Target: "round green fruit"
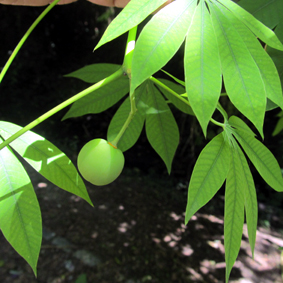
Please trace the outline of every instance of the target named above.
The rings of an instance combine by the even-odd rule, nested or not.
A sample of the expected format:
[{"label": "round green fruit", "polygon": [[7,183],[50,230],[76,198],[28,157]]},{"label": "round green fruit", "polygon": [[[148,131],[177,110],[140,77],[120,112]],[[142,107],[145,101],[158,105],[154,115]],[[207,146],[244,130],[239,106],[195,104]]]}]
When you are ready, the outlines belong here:
[{"label": "round green fruit", "polygon": [[79,171],[84,178],[91,183],[95,185],[100,186],[106,185],[114,181],[120,174],[124,166],[124,156],[121,150],[115,147],[103,139],[94,139],[85,144],[79,153],[77,162]]}]

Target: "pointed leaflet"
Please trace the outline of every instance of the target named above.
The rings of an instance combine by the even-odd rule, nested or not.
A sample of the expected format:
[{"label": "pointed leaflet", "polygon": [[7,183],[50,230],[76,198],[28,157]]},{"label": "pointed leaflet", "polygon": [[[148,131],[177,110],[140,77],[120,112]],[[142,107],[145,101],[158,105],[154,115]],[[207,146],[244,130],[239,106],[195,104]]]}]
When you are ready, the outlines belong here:
[{"label": "pointed leaflet", "polygon": [[92,114],[101,113],[115,104],[124,96],[129,92],[129,80],[125,77],[120,77],[120,78],[92,92],[86,96],[80,99],[73,104],[69,110],[65,115],[62,120],[73,117],[78,117],[87,114]]},{"label": "pointed leaflet", "polygon": [[[30,180],[24,168],[9,147],[5,147],[0,152],[0,170],[1,174],[0,181],[0,228],[7,240],[12,246],[29,264],[32,268],[35,274],[37,273],[36,268],[39,255],[42,237],[42,223],[41,214],[37,198]],[[0,142],[4,142],[1,138]]]},{"label": "pointed leaflet", "polygon": [[283,51],[283,46],[282,44],[273,31],[267,27],[259,21],[252,15],[248,12],[232,1],[230,0],[219,0],[217,1],[225,6],[235,14],[235,16],[239,18],[254,34],[269,46]]},{"label": "pointed leaflet", "polygon": [[220,95],[222,84],[220,61],[216,39],[210,16],[204,1],[201,1],[195,11],[187,36],[186,41],[184,63],[186,87],[186,91],[188,95],[188,99],[193,110],[202,128],[205,137],[207,126],[212,115],[215,110]]},{"label": "pointed leaflet", "polygon": [[181,96],[181,94],[184,94],[185,90],[186,89],[182,86],[174,83],[174,82],[164,79],[158,79],[159,81],[171,89],[175,92],[180,95],[180,98],[174,95],[169,91],[162,87],[158,85],[156,85],[158,88],[172,104],[176,107],[181,111],[187,114],[194,115],[194,114],[191,108],[188,103],[187,97]]},{"label": "pointed leaflet", "polygon": [[95,48],[95,50],[104,44],[114,39],[136,26],[140,23],[149,15],[157,9],[164,3],[168,0],[154,0],[156,1],[148,0],[131,0],[115,19],[112,21],[104,33],[102,37],[99,42]]},{"label": "pointed leaflet", "polygon": [[[92,205],[92,204],[84,184],[75,167],[69,158],[55,146],[43,137],[30,131],[28,131],[10,144],[11,147],[16,151],[38,172],[52,183],[61,188],[82,198]],[[0,134],[6,139],[23,127],[7,122],[0,121]]]},{"label": "pointed leaflet", "polygon": [[209,142],[201,152],[195,165],[193,171],[190,181],[188,192],[188,197],[185,220],[186,224],[194,214],[212,198],[220,188],[224,182],[226,178],[228,172],[230,161],[230,153],[229,144],[224,139],[223,133],[220,133]]},{"label": "pointed leaflet", "polygon": [[[236,144],[235,147],[231,147],[231,156],[230,165],[226,181],[225,198],[224,228],[224,243],[225,251],[226,273],[226,282],[228,282],[231,270],[235,262],[238,255],[240,249],[243,229],[244,217],[244,187],[245,175],[242,166],[240,157],[238,151]],[[235,144],[235,141],[232,143]]]},{"label": "pointed leaflet", "polygon": [[283,8],[283,4],[282,0],[256,0],[258,1],[250,0],[242,0],[236,3],[250,13],[261,22],[267,26],[272,29],[282,20]]},{"label": "pointed leaflet", "polygon": [[136,43],[136,46],[133,54],[131,90],[133,90],[144,81],[161,68],[169,61],[178,50],[183,42],[191,21],[191,16],[195,8],[196,0],[178,0],[180,1],[175,1],[168,5],[157,13],[143,29]]},{"label": "pointed leaflet", "polygon": [[266,91],[266,96],[272,101],[278,105],[282,108],[283,106],[282,90],[279,76],[276,68],[272,60],[268,55],[254,35],[233,13],[223,7],[219,4],[218,6],[221,10],[223,14],[225,14],[237,31],[243,40],[250,53],[254,60],[261,74],[262,79],[264,83]]},{"label": "pointed leaflet", "polygon": [[277,191],[283,191],[283,182],[281,170],[277,161],[271,152],[259,141],[255,137],[251,135],[247,135],[245,131],[236,125],[242,125],[244,128],[246,125],[240,118],[233,116],[228,120],[230,125],[235,128],[235,132],[233,133],[236,138],[239,142],[251,161],[255,167],[267,184]]},{"label": "pointed leaflet", "polygon": [[259,70],[242,39],[227,17],[219,10],[217,6],[210,3],[209,5],[217,38],[225,87],[228,95],[231,101],[256,127],[263,137],[262,129],[266,105],[266,97],[265,88]]},{"label": "pointed leaflet", "polygon": [[88,83],[95,83],[109,76],[115,72],[120,68],[121,68],[121,65],[115,64],[108,64],[104,63],[106,64],[96,64],[88,65],[73,72],[69,74],[65,75],[65,77],[72,77],[80,79]]},{"label": "pointed leaflet", "polygon": [[[128,127],[119,141],[118,148],[124,152],[130,148],[135,144],[139,137],[143,128],[144,123],[145,119],[145,112],[147,108],[146,103],[145,104],[147,95],[146,90],[146,83],[144,83],[136,90],[135,95],[135,99],[137,110],[135,114]],[[107,140],[110,142],[115,138],[121,129],[128,117],[131,109],[129,97],[128,97],[119,108],[113,117],[108,128],[107,136]]]},{"label": "pointed leaflet", "polygon": [[148,94],[147,97],[146,126],[146,133],[148,140],[153,148],[159,155],[163,160],[166,165],[169,175],[171,170],[172,161],[178,145],[179,141],[179,130],[173,114],[160,93],[150,81],[146,85]]}]

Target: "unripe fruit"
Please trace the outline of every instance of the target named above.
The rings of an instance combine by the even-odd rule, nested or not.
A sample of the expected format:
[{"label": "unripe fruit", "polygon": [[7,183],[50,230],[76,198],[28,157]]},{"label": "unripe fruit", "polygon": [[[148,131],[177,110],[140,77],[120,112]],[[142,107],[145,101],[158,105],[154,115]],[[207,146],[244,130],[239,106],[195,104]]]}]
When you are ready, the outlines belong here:
[{"label": "unripe fruit", "polygon": [[91,183],[95,185],[100,186],[106,185],[114,181],[120,174],[124,166],[124,156],[121,150],[108,143],[105,139],[94,139],[85,144],[79,153],[77,162],[79,171],[84,178]]}]

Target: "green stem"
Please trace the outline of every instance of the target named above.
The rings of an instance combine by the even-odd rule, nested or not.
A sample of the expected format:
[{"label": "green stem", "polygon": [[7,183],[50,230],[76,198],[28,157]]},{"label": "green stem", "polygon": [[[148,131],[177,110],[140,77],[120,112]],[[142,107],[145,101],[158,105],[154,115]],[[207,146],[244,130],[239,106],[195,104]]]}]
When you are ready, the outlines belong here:
[{"label": "green stem", "polygon": [[[129,30],[126,47],[123,65],[123,71],[128,75],[129,79],[129,83],[131,86],[131,74],[132,62],[133,54],[135,46],[135,43],[137,31],[137,26]],[[137,111],[135,100],[135,92],[130,90],[129,96],[131,109],[129,115],[126,120],[121,129],[115,138],[110,142],[113,146],[117,148],[117,145],[119,141],[125,132]]]},{"label": "green stem", "polygon": [[38,24],[44,17],[60,0],[56,0],[50,4],[39,16],[30,27],[20,41],[16,47],[8,60],[2,70],[0,74],[0,82],[1,84],[2,80],[11,64],[15,57],[26,40],[31,33]]},{"label": "green stem", "polygon": [[124,73],[126,73],[128,75],[129,79],[131,79],[131,75],[132,61],[133,54],[135,46],[136,37],[137,31],[137,26],[135,26],[135,27],[129,30],[126,47],[124,59],[123,65]]},{"label": "green stem", "polygon": [[30,130],[45,120],[61,110],[66,107],[73,103],[79,99],[94,91],[107,84],[115,80],[123,75],[123,69],[121,68],[108,77],[104,79],[84,90],[63,102],[36,119],[20,130],[6,140],[2,143],[0,145],[0,150],[22,135],[26,132]]},{"label": "green stem", "polygon": [[[182,97],[184,95],[181,95],[177,93],[167,86],[155,78],[151,76],[150,79],[152,81],[156,84],[160,86],[164,89],[171,93],[172,94],[177,98],[189,106],[190,106],[190,104],[188,100]],[[224,119],[228,118],[227,114],[220,104],[221,103],[218,103],[217,108],[224,117]],[[226,125],[217,121],[212,118],[209,120],[216,125],[222,127],[222,128]]]}]

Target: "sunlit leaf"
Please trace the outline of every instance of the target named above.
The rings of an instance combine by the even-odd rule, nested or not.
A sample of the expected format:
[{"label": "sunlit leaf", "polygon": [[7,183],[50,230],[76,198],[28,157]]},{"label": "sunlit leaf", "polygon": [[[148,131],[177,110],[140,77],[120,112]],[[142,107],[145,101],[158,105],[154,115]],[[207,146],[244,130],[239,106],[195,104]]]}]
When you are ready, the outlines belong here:
[{"label": "sunlit leaf", "polygon": [[163,160],[166,165],[169,174],[171,171],[171,167],[173,158],[177,148],[179,141],[179,130],[177,124],[173,115],[165,100],[160,93],[151,82],[148,82],[147,88],[148,88],[147,106],[146,117],[146,133],[148,140],[153,148],[159,155]]},{"label": "sunlit leaf", "polygon": [[262,130],[266,104],[266,93],[261,74],[254,60],[242,39],[230,21],[219,9],[216,5],[209,4],[210,9],[218,43],[224,82],[227,93],[231,101],[256,127],[263,137],[263,130]]},{"label": "sunlit leaf", "polygon": [[250,30],[246,28],[246,26],[239,20],[228,10],[223,8],[221,10],[229,19],[233,26],[234,26],[246,45],[258,68],[261,74],[262,79],[264,83],[267,97],[282,108],[283,106],[282,90],[279,76],[276,68],[273,61],[268,55],[259,42]]},{"label": "sunlit leaf", "polygon": [[225,195],[225,202],[224,225],[224,241],[225,251],[226,273],[226,282],[228,283],[229,278],[231,270],[235,262],[238,255],[240,249],[243,229],[244,217],[244,194],[245,176],[241,162],[237,146],[236,144],[233,148],[231,146],[231,157],[229,169],[226,182]]},{"label": "sunlit leaf", "polygon": [[268,45],[279,50],[283,50],[283,46],[282,44],[274,32],[259,21],[252,15],[244,9],[232,1],[230,0],[216,0],[220,3],[221,3],[234,13],[236,17],[238,17],[255,35]]},{"label": "sunlit leaf", "polygon": [[[92,204],[84,184],[74,165],[66,155],[50,142],[43,137],[31,131],[28,131],[10,144],[12,148],[16,151],[38,172],[52,183],[61,188],[82,198],[92,205]],[[6,139],[21,129],[21,127],[12,123],[0,121],[0,134]]]},{"label": "sunlit leaf", "polygon": [[219,54],[218,49],[217,42],[211,20],[210,16],[204,1],[201,1],[197,7],[193,16],[192,22],[189,29],[186,40],[184,63],[186,87],[186,90],[190,104],[202,128],[204,135],[206,135],[207,126],[211,117],[215,110],[220,95],[222,84],[222,78]]},{"label": "sunlit leaf", "polygon": [[92,92],[91,93],[75,102],[68,111],[63,118],[63,120],[68,118],[77,117],[88,114],[94,114],[102,112],[109,108],[115,104],[123,97],[129,92],[129,82],[126,77],[122,77]]},{"label": "sunlit leaf", "polygon": [[224,140],[223,133],[220,133],[209,142],[205,147],[200,154],[196,163],[194,167],[189,186],[188,193],[188,197],[185,220],[185,223],[187,223],[193,215],[213,197],[220,188],[224,182],[226,178],[229,169],[230,159],[230,151],[229,144]]},{"label": "sunlit leaf", "polygon": [[99,42],[95,48],[95,50],[104,44],[114,39],[123,34],[140,23],[149,15],[162,5],[168,0],[154,0],[156,1],[148,0],[131,0],[117,17],[113,20],[104,33],[102,37]]},{"label": "sunlit leaf", "polygon": [[235,128],[234,134],[236,138],[239,142],[251,161],[255,167],[267,184],[277,191],[283,191],[283,182],[281,170],[279,165],[273,154],[269,151],[270,150],[266,147],[252,135],[247,135],[245,131],[244,131],[233,122],[237,119],[237,124],[242,124],[242,128],[246,124],[239,118],[232,116],[229,120],[230,125]]},{"label": "sunlit leaf", "polygon": [[96,64],[88,65],[73,72],[69,74],[65,75],[65,77],[72,77],[80,79],[88,83],[95,83],[109,76],[115,72],[120,68],[121,68],[121,65],[113,64],[108,64],[105,63],[101,64]]},{"label": "sunlit leaf", "polygon": [[175,1],[168,5],[157,13],[143,29],[136,43],[135,50],[133,54],[131,90],[133,90],[144,81],[161,68],[169,61],[178,50],[184,40],[191,21],[191,16],[195,8],[196,0],[178,0],[180,1]]},{"label": "sunlit leaf", "polygon": [[32,268],[35,274],[37,274],[36,268],[39,255],[42,237],[42,225],[41,214],[37,198],[30,179],[22,165],[9,147],[5,147],[0,152],[0,170],[1,174],[0,183],[0,229],[7,240],[12,246],[29,264]]}]

